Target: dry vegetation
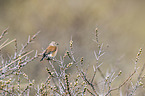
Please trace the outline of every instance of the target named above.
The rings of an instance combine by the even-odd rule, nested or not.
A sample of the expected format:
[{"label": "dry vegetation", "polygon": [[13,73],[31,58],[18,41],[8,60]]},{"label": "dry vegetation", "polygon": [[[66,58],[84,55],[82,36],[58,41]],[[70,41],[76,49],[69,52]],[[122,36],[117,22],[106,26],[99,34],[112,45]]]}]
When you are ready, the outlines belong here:
[{"label": "dry vegetation", "polygon": [[[94,41],[97,46],[96,51],[94,51],[94,56],[96,59],[96,63],[92,65],[86,64],[83,57],[77,58],[74,56],[75,52],[72,38],[69,43],[69,49],[67,49],[63,56],[62,55],[58,61],[57,59],[50,61],[48,61],[51,68],[47,67],[44,69],[48,74],[47,78],[46,78],[45,82],[41,82],[41,85],[35,83],[35,80],[31,80],[27,74],[22,69],[29,64],[37,59],[41,54],[37,53],[37,50],[26,50],[27,46],[31,46],[31,44],[37,36],[39,36],[38,32],[34,35],[29,37],[26,43],[22,47],[18,46],[17,41],[17,39],[16,39],[9,41],[5,37],[6,33],[7,35],[7,29],[2,32],[2,33],[0,37],[0,50],[2,50],[10,44],[15,47],[15,51],[12,55],[11,53],[8,59],[3,58],[4,52],[2,55],[1,53],[0,64],[0,95],[5,96],[27,96],[31,95],[36,96],[70,96],[121,96],[135,96],[138,91],[140,92],[141,91],[137,89],[143,89],[144,83],[143,85],[142,81],[144,78],[143,72],[145,67],[145,63],[140,69],[137,65],[142,52],[142,48],[140,48],[134,61],[134,69],[132,69],[132,73],[125,79],[120,82],[122,83],[116,83],[115,82],[115,86],[113,85],[115,80],[116,81],[119,77],[119,79],[123,77],[122,73],[124,72],[120,71],[116,71],[112,70],[109,74],[104,70],[102,70],[103,61],[99,61],[101,57],[102,59],[105,54],[105,50],[103,48],[103,43],[100,43],[98,35],[98,31],[96,28],[95,33],[95,37]],[[92,68],[93,71],[91,79],[88,73],[89,69],[89,68]],[[76,75],[72,74],[72,72],[69,72],[70,68],[73,71],[75,71]],[[58,64],[57,65],[59,69],[58,71],[55,67],[54,64]],[[35,56],[29,56],[34,52],[35,52]],[[88,68],[84,67],[84,65],[88,65],[90,66]],[[99,73],[100,77],[95,74]],[[26,81],[25,85],[22,83]],[[98,79],[95,78],[101,78],[97,81]],[[135,79],[134,81],[131,79]],[[136,75],[138,76],[133,76]]]}]

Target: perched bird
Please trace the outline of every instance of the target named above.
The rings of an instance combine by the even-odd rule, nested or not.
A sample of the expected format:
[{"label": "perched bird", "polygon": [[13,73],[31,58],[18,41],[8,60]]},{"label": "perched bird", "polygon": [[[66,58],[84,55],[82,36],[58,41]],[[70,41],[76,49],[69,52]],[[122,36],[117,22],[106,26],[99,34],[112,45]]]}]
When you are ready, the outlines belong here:
[{"label": "perched bird", "polygon": [[56,56],[58,49],[57,45],[59,44],[57,43],[53,41],[52,41],[47,48],[43,53],[43,57],[42,58],[40,61],[44,60],[46,57],[47,60],[51,60],[54,59],[55,55]]}]

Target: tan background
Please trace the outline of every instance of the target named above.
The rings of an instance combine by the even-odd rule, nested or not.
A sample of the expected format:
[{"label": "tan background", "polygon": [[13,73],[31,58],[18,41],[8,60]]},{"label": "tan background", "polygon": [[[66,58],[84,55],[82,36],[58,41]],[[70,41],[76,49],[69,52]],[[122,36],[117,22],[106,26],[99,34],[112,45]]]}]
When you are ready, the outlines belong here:
[{"label": "tan background", "polygon": [[[46,48],[51,41],[54,40],[59,43],[59,50],[58,54],[56,58],[59,59],[69,47],[69,41],[72,36],[74,43],[74,47],[75,57],[79,59],[83,56],[86,65],[89,64],[95,64],[94,51],[98,49],[93,39],[95,39],[95,28],[98,27],[99,33],[99,39],[104,45],[105,55],[102,57],[100,62],[103,62],[101,69],[103,69],[104,73],[109,72],[113,69],[117,72],[122,69],[123,74],[122,80],[130,75],[134,68],[134,61],[137,53],[140,47],[144,47],[145,41],[145,5],[144,7],[145,2],[142,0],[40,0],[0,0],[0,31],[2,32],[5,28],[9,27],[7,38],[12,39],[16,38],[18,40],[19,50],[21,44],[24,44],[27,40],[28,36],[34,34],[39,30],[42,32],[36,37],[35,43],[31,44],[30,49],[38,50],[38,52],[42,52],[42,48]],[[48,74],[45,70],[45,66],[49,66],[46,61],[40,63],[38,58],[37,60],[25,66],[24,70],[28,75],[31,79],[35,79],[37,83],[45,80]],[[11,54],[12,56],[13,51],[12,51],[14,47],[7,47],[5,50],[6,54]],[[143,65],[144,61],[144,50],[137,67]],[[92,69],[92,65],[88,68]],[[91,74],[91,71],[88,72]]]}]

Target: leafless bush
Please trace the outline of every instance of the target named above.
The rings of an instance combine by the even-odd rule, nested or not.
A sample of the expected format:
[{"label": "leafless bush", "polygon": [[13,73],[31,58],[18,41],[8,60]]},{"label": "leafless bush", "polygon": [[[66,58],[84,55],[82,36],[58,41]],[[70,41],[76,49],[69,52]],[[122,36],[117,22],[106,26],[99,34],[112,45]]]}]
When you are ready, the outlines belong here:
[{"label": "leafless bush", "polygon": [[[12,40],[8,42],[8,39],[2,42],[3,37],[4,37],[7,32],[8,28],[2,32],[2,33],[0,37],[0,43],[1,41],[0,50],[1,50],[8,45],[13,42],[14,42],[15,49],[15,53],[6,60],[4,59],[2,54],[1,53],[0,74],[0,95],[4,95],[4,96],[8,95],[10,96],[17,95],[15,96],[25,95],[29,96],[30,94],[31,89],[33,89],[34,94],[38,96],[48,96],[52,95],[57,96],[86,96],[90,95],[97,96],[113,96],[112,92],[118,90],[120,96],[124,93],[128,96],[130,96],[135,95],[137,88],[142,87],[143,85],[142,81],[144,78],[142,74],[144,70],[145,64],[143,65],[141,69],[136,66],[138,62],[140,56],[142,52],[142,47],[137,54],[135,62],[133,71],[132,72],[119,86],[113,87],[112,88],[112,84],[116,79],[121,77],[122,71],[117,72],[113,71],[108,75],[104,74],[103,70],[101,70],[101,66],[104,62],[99,60],[102,58],[105,53],[103,49],[103,43],[99,42],[98,34],[98,30],[97,29],[95,30],[96,34],[94,42],[98,47],[96,51],[94,51],[94,55],[96,59],[96,63],[93,65],[93,69],[91,70],[94,70],[92,78],[88,78],[87,72],[88,68],[84,69],[83,65],[85,65],[84,58],[82,57],[78,59],[75,58],[74,53],[75,52],[73,48],[73,41],[71,38],[70,43],[70,47],[59,60],[53,59],[55,60],[48,61],[51,67],[51,68],[46,67],[46,71],[48,74],[48,78],[47,76],[46,81],[41,83],[41,87],[34,83],[36,82],[30,80],[25,72],[22,71],[22,68],[37,58],[40,54],[37,53],[37,49],[34,56],[31,57],[28,55],[35,51],[33,50],[27,51],[25,50],[27,46],[31,44],[38,34],[40,32],[38,32],[34,35],[31,38],[29,35],[28,41],[24,44],[20,50],[18,50],[17,41],[16,39]],[[73,74],[67,72],[67,70],[71,69],[73,65],[74,67],[75,65],[77,75],[74,78]],[[132,81],[131,83],[131,78],[133,78],[134,74],[136,74],[139,69],[140,69],[140,73],[138,75],[137,80],[134,85]],[[128,88],[129,92],[123,92],[122,93],[121,88],[127,84],[131,84],[132,86]],[[96,84],[95,79],[97,71],[101,75],[102,79]],[[24,79],[28,81],[29,83],[25,87],[21,88],[21,83]],[[60,70],[59,71],[52,65],[56,62]],[[68,62],[70,63],[66,63],[66,61]]]}]

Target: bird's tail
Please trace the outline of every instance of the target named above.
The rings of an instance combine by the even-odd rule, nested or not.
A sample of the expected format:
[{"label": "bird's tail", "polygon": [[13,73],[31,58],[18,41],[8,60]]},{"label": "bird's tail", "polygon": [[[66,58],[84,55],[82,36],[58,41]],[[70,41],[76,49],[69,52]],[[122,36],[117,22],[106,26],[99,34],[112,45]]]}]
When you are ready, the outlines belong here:
[{"label": "bird's tail", "polygon": [[41,62],[44,58],[44,57],[40,60]]}]

